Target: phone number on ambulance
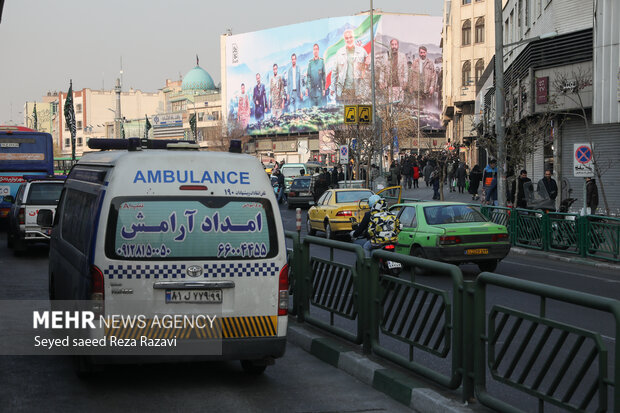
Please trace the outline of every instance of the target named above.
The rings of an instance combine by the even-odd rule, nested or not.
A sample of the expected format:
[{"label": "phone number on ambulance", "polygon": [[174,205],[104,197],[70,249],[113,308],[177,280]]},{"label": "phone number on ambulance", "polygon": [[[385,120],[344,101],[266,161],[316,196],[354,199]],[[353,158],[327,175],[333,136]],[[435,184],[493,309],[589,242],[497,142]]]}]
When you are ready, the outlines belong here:
[{"label": "phone number on ambulance", "polygon": [[234,248],[230,243],[220,243],[218,246],[217,258],[225,258],[230,256],[243,257],[267,257],[267,247],[265,243],[241,243],[238,248]]}]

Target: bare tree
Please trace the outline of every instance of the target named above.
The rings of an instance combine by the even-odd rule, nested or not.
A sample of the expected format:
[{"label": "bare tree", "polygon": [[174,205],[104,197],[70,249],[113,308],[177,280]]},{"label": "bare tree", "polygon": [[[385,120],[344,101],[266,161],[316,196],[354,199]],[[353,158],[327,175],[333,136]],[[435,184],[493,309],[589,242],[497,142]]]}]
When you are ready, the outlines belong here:
[{"label": "bare tree", "polygon": [[556,75],[553,85],[556,101],[559,97],[563,97],[573,102],[577,107],[577,111],[565,112],[558,112],[558,114],[569,116],[578,116],[584,123],[586,134],[586,138],[591,149],[592,155],[592,171],[598,180],[607,216],[610,215],[610,209],[606,195],[603,179],[604,173],[613,165],[610,159],[604,160],[594,144],[589,121],[584,104],[584,93],[585,89],[591,87],[593,82],[592,70],[588,69],[578,68],[569,73],[560,73]]}]

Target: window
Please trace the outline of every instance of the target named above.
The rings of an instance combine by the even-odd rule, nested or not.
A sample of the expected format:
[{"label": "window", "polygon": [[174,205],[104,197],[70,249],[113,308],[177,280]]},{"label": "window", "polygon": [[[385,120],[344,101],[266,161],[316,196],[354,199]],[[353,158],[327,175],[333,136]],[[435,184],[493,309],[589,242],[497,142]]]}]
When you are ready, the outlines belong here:
[{"label": "window", "polygon": [[82,137],[78,137],[77,140],[77,146],[82,146]]},{"label": "window", "polygon": [[484,61],[483,59],[479,59],[476,63],[475,68],[475,78],[476,84],[480,79],[485,69],[484,65]]},{"label": "window", "polygon": [[470,81],[471,75],[471,63],[468,61],[464,62],[464,63],[462,67],[462,86],[468,86]]},{"label": "window", "polygon": [[471,4],[471,0],[462,0],[462,5],[466,5]]},{"label": "window", "polygon": [[68,147],[70,146],[70,140],[71,139],[67,138],[65,140],[65,145],[63,146]]},{"label": "window", "polygon": [[475,31],[475,42],[478,43],[483,43],[485,40],[485,24],[484,17],[481,17],[476,20]]},{"label": "window", "polygon": [[76,104],[75,109],[76,107],[76,113],[81,113],[82,111],[82,104]]},{"label": "window", "polygon": [[198,116],[198,121],[202,122],[204,119],[204,114],[203,112],[199,112],[197,118]]},{"label": "window", "polygon": [[93,227],[92,219],[95,214],[97,195],[77,191],[69,189],[64,199],[62,211],[62,229],[61,234],[62,238],[72,245],[82,253],[86,253],[90,244],[89,239],[90,231]]},{"label": "window", "polygon": [[471,43],[471,21],[467,20],[463,23],[462,28],[462,44],[463,46],[472,44]]},{"label": "window", "polygon": [[214,120],[219,120],[219,112],[215,111],[216,112],[212,112],[213,121]]},{"label": "window", "polygon": [[82,128],[82,121],[77,121],[76,126],[77,130],[81,130]]},{"label": "window", "polygon": [[57,205],[62,190],[65,183],[51,183],[47,184],[39,183],[32,183],[29,190],[28,195],[28,204],[49,205]]},{"label": "window", "polygon": [[400,217],[399,215],[399,220],[403,227],[414,227],[418,225],[415,225],[416,208],[414,207],[405,207],[401,212]]},{"label": "window", "polygon": [[524,9],[525,26],[526,28],[530,27],[530,0],[525,0]]}]

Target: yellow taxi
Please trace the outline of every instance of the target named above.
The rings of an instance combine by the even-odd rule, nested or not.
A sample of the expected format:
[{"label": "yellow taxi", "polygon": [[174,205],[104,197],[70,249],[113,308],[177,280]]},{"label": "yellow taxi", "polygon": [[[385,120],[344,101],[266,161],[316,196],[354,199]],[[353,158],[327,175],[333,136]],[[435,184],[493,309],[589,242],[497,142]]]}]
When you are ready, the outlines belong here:
[{"label": "yellow taxi", "polygon": [[[369,189],[363,188],[342,188],[340,189],[328,189],[308,211],[306,223],[306,230],[309,235],[315,235],[317,231],[324,231],[327,239],[333,239],[336,235],[352,231],[352,219],[357,222],[361,221],[368,209],[368,198],[375,193]],[[395,187],[389,187],[377,192],[377,194],[383,197],[389,205],[400,202],[402,189],[399,185]]]}]

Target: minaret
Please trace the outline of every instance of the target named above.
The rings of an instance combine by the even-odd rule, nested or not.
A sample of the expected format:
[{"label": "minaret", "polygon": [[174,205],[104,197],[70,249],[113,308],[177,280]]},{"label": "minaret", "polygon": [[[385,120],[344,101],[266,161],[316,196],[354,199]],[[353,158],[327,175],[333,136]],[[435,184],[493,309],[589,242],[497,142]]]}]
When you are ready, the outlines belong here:
[{"label": "minaret", "polygon": [[121,85],[120,80],[121,79],[117,78],[115,88],[116,97],[115,130],[114,135],[117,139],[121,138],[121,118],[122,120],[121,111]]}]

